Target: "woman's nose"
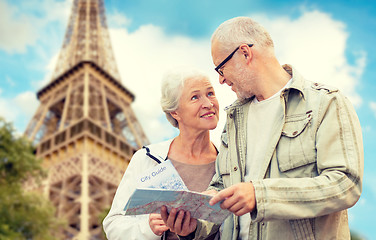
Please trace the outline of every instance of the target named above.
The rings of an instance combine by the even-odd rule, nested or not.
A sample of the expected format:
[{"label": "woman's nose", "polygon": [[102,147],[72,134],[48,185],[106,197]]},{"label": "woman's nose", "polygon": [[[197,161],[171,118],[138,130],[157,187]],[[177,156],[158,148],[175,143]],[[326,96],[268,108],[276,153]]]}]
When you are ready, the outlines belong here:
[{"label": "woman's nose", "polygon": [[203,101],[203,107],[209,108],[213,107],[214,104],[209,100],[211,99],[209,99],[205,97],[206,98],[203,98],[204,103]]}]

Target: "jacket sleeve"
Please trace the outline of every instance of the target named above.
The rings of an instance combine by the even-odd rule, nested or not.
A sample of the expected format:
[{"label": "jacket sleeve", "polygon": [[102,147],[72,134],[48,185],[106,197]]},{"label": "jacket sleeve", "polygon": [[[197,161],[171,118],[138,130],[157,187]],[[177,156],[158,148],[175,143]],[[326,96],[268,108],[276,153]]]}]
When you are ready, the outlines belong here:
[{"label": "jacket sleeve", "polygon": [[221,169],[220,165],[226,165],[227,158],[226,157],[228,154],[228,145],[227,126],[227,122],[224,127],[224,129],[221,135],[221,144],[220,146],[219,153],[217,156],[216,162],[215,167],[216,165],[216,170],[214,175],[208,187],[208,190],[213,190],[220,191],[224,189],[225,188],[223,180],[223,172],[219,169]]},{"label": "jacket sleeve", "polygon": [[[197,220],[197,226],[194,240],[201,239],[206,239],[207,237],[217,233],[219,231],[220,225],[221,224],[215,224],[207,221],[201,220]],[[223,144],[224,143],[222,143],[216,162],[216,172],[211,181],[209,185],[208,190],[212,190],[213,189],[217,191],[219,191],[223,189],[224,188],[223,181],[221,173],[219,169],[219,165],[221,161],[221,158],[223,158],[223,155],[227,153],[227,147],[225,148]],[[223,140],[223,135],[222,137],[222,142]]]},{"label": "jacket sleeve", "polygon": [[111,240],[128,240],[147,239],[154,240],[161,239],[161,237],[154,234],[151,229],[148,222],[149,215],[125,216],[125,212],[123,209],[128,200],[136,187],[136,178],[142,174],[147,169],[157,164],[147,158],[145,152],[143,149],[136,152],[132,158],[128,167],[119,185],[113,200],[113,202],[110,210],[103,222],[103,227],[108,239]]},{"label": "jacket sleeve", "polygon": [[[326,95],[319,105],[319,110],[315,113],[318,119],[312,127],[315,131],[313,136],[314,142],[315,154],[314,158],[315,162],[308,164],[316,164],[317,170],[317,175],[310,177],[305,177],[293,176],[294,171],[299,171],[299,166],[292,166],[291,169],[287,169],[283,174],[293,174],[289,177],[279,178],[271,178],[253,181],[256,197],[257,210],[251,213],[253,221],[262,221],[284,219],[294,219],[311,218],[326,215],[346,209],[353,206],[358,200],[360,196],[362,187],[363,163],[363,151],[362,134],[358,118],[351,104],[345,97],[338,93],[332,93]],[[307,145],[303,141],[301,145]],[[280,162],[278,162],[280,171]]]},{"label": "jacket sleeve", "polygon": [[203,240],[212,235],[218,234],[219,229],[221,225],[219,224],[214,224],[214,223],[202,220],[197,220],[197,226],[195,234],[194,240]]}]

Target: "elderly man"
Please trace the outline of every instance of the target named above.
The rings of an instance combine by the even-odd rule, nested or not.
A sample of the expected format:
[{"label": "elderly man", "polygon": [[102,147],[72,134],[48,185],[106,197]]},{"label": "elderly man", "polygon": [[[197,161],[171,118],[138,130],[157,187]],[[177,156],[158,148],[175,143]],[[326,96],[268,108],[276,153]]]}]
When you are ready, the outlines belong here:
[{"label": "elderly man", "polygon": [[[220,83],[226,83],[238,95],[238,100],[226,109],[227,115],[226,127],[222,135],[222,142],[216,165],[216,174],[213,178],[210,188],[214,195],[210,202],[211,205],[222,201],[221,207],[234,213],[232,217],[227,218],[221,228],[221,239],[227,239],[350,239],[347,210],[357,202],[361,193],[363,169],[363,149],[361,128],[354,109],[348,100],[335,88],[306,80],[290,65],[281,66],[275,56],[273,42],[266,30],[252,19],[245,17],[238,17],[227,21],[220,25],[212,37],[212,57],[218,73]],[[162,217],[170,228],[174,228],[177,233],[187,239],[198,238],[212,233],[212,226],[202,221],[182,218],[182,214],[176,217],[162,212]]]}]

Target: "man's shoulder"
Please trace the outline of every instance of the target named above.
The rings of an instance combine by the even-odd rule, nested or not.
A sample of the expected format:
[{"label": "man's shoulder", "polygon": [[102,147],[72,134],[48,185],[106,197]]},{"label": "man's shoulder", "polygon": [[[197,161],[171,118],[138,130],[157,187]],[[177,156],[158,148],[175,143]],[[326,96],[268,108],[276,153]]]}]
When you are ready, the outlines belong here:
[{"label": "man's shoulder", "polygon": [[336,87],[332,86],[328,84],[307,80],[305,79],[303,83],[303,88],[302,92],[304,97],[304,99],[309,101],[315,99],[319,99],[326,98],[330,99],[341,94],[340,90]]},{"label": "man's shoulder", "polygon": [[333,86],[322,83],[316,82],[307,81],[308,84],[311,89],[329,94],[336,92],[339,92],[339,89]]},{"label": "man's shoulder", "polygon": [[306,81],[304,89],[304,99],[307,105],[314,109],[317,108],[324,108],[330,105],[330,103],[334,101],[335,99],[338,104],[349,104],[348,101],[347,97],[336,87],[326,84],[323,83]]},{"label": "man's shoulder", "polygon": [[307,91],[311,91],[319,93],[326,93],[330,94],[332,93],[339,92],[338,88],[335,87],[330,85],[319,82],[309,80],[302,75],[291,65],[286,64],[283,67],[293,78],[292,84],[291,84],[290,88],[294,88],[299,90],[299,91],[303,92],[303,94]]}]

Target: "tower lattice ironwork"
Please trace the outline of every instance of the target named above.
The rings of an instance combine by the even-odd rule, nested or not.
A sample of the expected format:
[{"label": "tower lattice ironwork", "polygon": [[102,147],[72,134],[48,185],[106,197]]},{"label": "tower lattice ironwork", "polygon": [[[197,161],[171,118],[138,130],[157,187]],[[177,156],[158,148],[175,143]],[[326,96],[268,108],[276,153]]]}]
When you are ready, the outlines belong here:
[{"label": "tower lattice ironwork", "polygon": [[121,82],[112,50],[107,27],[103,0],[74,0],[71,15],[60,55],[51,82],[37,93],[40,105],[27,127],[25,133],[37,146],[36,156],[43,159],[43,164],[48,170],[48,177],[43,186],[43,190],[56,207],[58,217],[67,220],[69,227],[64,232],[64,239],[99,239],[101,234],[101,226],[98,215],[102,212],[103,208],[110,205],[118,184],[134,152],[143,145],[148,144],[148,140],[143,131],[130,105],[134,101],[134,96]]}]

